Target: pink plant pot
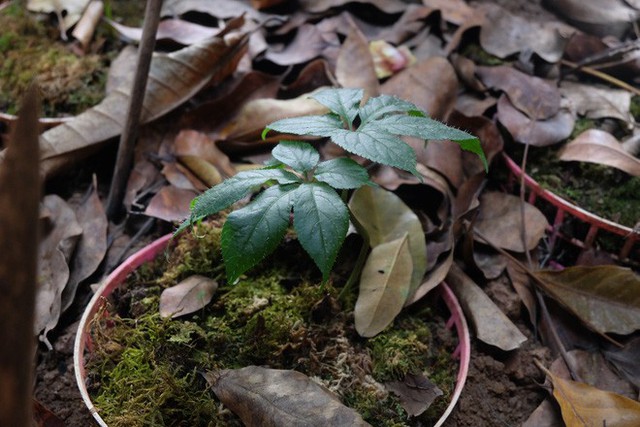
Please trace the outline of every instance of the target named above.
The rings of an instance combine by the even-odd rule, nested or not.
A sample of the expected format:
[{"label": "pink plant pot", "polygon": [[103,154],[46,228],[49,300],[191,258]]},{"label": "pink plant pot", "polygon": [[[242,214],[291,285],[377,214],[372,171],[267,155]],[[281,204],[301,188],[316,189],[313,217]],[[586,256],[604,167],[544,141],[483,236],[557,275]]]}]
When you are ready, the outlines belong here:
[{"label": "pink plant pot", "polygon": [[[633,229],[603,218],[579,207],[543,187],[529,175],[524,174],[524,184],[528,193],[528,202],[533,205],[541,200],[556,208],[554,219],[549,229],[550,233],[550,244],[552,248],[559,237],[582,249],[591,248],[598,233],[610,233],[621,238],[624,242],[619,252],[613,255],[615,259],[622,261],[627,260],[638,263],[640,259],[634,258],[632,251],[635,245],[640,244],[640,232]],[[588,230],[585,236],[568,236],[563,234],[560,229],[564,221],[570,217],[588,225]],[[511,185],[523,178],[523,172],[519,165],[503,152],[503,159],[511,174]]]},{"label": "pink plant pot", "polygon": [[[123,283],[129,274],[145,263],[151,261],[164,251],[172,235],[166,235],[155,241],[130,257],[108,276],[90,301],[85,310],[79,324],[74,347],[74,365],[76,381],[83,400],[94,418],[100,426],[108,427],[98,412],[93,403],[86,387],[85,354],[91,352],[93,348],[90,325],[95,316],[105,305],[109,296]],[[453,410],[460,396],[467,377],[470,360],[470,333],[464,315],[456,297],[446,284],[442,283],[437,289],[451,314],[446,324],[449,329],[455,327],[458,338],[458,344],[452,356],[460,362],[456,383],[450,403],[441,417],[435,425],[435,427],[441,426]]]}]

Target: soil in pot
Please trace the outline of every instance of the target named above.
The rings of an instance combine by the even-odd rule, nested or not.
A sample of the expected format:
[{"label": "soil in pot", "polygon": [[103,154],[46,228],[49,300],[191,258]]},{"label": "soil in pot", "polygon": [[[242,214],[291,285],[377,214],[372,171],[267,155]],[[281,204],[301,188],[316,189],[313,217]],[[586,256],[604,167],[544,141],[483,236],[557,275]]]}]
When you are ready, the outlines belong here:
[{"label": "soil in pot", "polygon": [[[239,419],[219,402],[209,388],[202,374],[215,369],[260,365],[278,369],[296,369],[335,392],[345,404],[357,410],[367,422],[377,426],[432,425],[448,405],[455,382],[457,367],[451,356],[456,344],[453,333],[445,328],[442,315],[425,300],[407,309],[382,333],[370,340],[359,337],[353,325],[354,294],[339,300],[340,289],[333,284],[343,284],[350,267],[346,261],[329,283],[321,286],[319,273],[295,240],[290,239],[273,255],[234,285],[224,283],[219,248],[220,224],[202,224],[195,234],[185,233],[167,254],[137,270],[117,292],[107,309],[91,324],[94,348],[87,361],[89,388],[98,411],[109,426],[163,425],[222,426],[242,425]],[[221,284],[211,303],[195,313],[174,319],[159,317],[159,300],[161,291],[194,273],[214,278]],[[409,418],[397,396],[387,391],[382,383],[404,380],[406,374],[424,373],[443,393],[424,414]],[[351,236],[344,246],[341,257],[353,262],[359,245],[356,236]]]}]

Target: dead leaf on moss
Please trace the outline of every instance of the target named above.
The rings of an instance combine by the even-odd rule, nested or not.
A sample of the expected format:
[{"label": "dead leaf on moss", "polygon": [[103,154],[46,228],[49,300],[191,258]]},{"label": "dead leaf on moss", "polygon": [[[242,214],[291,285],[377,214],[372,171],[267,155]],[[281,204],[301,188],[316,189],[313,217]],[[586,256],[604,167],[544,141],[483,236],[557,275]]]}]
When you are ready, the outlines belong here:
[{"label": "dead leaf on moss", "polygon": [[513,106],[507,96],[503,94],[498,101],[497,108],[497,118],[513,137],[516,142],[527,143],[533,146],[542,147],[557,143],[569,137],[574,128],[575,118],[571,113],[562,109],[554,116],[547,120],[532,120],[523,113]]},{"label": "dead leaf on moss", "polygon": [[307,426],[311,427],[338,426],[351,426],[358,427],[369,426],[356,411],[343,405],[334,394],[298,371],[270,369],[256,366],[250,366],[239,369],[227,369],[205,374],[205,378],[218,398],[240,418],[246,427],[282,426]]},{"label": "dead leaf on moss", "polygon": [[403,381],[394,381],[385,383],[386,388],[396,394],[399,398],[401,404],[409,416],[418,416],[428,409],[431,405],[438,397],[443,395],[443,391],[440,389],[423,374],[414,374],[408,373],[405,377]]},{"label": "dead leaf on moss", "polygon": [[[480,209],[474,227],[493,244],[504,249],[522,253],[526,250],[533,250],[543,236],[548,224],[546,217],[534,206],[524,201],[525,206],[524,225],[521,214],[521,201],[519,197],[499,192],[485,192],[480,197]],[[523,226],[526,227],[526,246],[522,243],[521,232]],[[476,241],[485,242],[476,235],[474,237]]]},{"label": "dead leaf on moss", "polygon": [[613,333],[625,335],[640,329],[640,278],[630,269],[617,266],[604,266],[588,267],[578,266],[567,268],[561,271],[538,271],[534,273],[546,292],[592,328],[600,333]]},{"label": "dead leaf on moss", "polygon": [[588,426],[599,427],[604,426],[634,427],[640,424],[640,402],[636,401],[614,393],[603,391],[586,384],[563,379],[553,374],[538,364],[541,369],[546,373],[553,385],[553,395],[560,406],[565,424],[570,427],[583,427]]},{"label": "dead leaf on moss", "polygon": [[385,329],[395,318],[400,312],[410,292],[413,268],[412,255],[409,248],[408,235],[405,231],[402,237],[374,246],[363,268],[360,281],[358,298],[355,305],[354,314],[356,331],[363,337],[373,337]]},{"label": "dead leaf on moss", "polygon": [[218,287],[218,283],[214,279],[199,275],[194,275],[188,277],[177,284],[171,287],[164,289],[160,296],[159,308],[160,316],[164,318],[170,317],[175,318],[196,312],[204,307],[210,302]]},{"label": "dead leaf on moss", "polygon": [[567,161],[579,161],[599,164],[614,167],[627,173],[634,176],[640,176],[640,160],[626,152],[622,147],[621,143],[612,135],[604,131],[596,129],[589,129],[579,135],[572,141],[564,146],[559,154],[560,160]]}]

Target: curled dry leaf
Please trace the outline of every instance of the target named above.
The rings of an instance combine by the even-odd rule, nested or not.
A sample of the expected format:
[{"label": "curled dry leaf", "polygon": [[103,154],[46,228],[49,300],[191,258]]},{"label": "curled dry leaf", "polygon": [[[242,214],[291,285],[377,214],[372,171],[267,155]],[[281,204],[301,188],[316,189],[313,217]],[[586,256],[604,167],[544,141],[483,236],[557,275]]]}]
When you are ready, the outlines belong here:
[{"label": "curled dry leaf", "polygon": [[271,369],[255,366],[250,366],[239,369],[205,373],[205,378],[218,398],[238,416],[247,427],[275,427],[280,426],[303,427],[345,426],[361,427],[369,426],[356,411],[342,404],[337,397],[326,388],[313,381],[305,375],[297,371]]},{"label": "curled dry leaf", "polygon": [[386,388],[393,392],[399,397],[401,405],[407,412],[409,416],[417,416],[421,414],[430,407],[437,397],[442,396],[443,392],[423,374],[407,374],[403,381],[396,381],[385,383]]},{"label": "curled dry leaf", "polygon": [[[205,39],[213,37],[221,31],[217,28],[207,27],[179,19],[166,19],[160,21],[156,35],[156,40],[171,40],[183,45],[188,45],[204,41]],[[126,38],[137,42],[141,40],[142,34],[142,28],[128,27],[106,18],[106,22],[114,28],[118,33]]]},{"label": "curled dry leaf", "polygon": [[179,161],[189,168],[194,174],[209,186],[215,185],[222,181],[223,176],[226,178],[235,175],[236,171],[226,154],[221,151],[213,140],[203,133],[192,130],[182,130],[176,137],[174,146],[175,154]]},{"label": "curled dry leaf", "polygon": [[559,112],[561,98],[559,90],[554,86],[548,82],[540,78],[528,75],[509,66],[497,66],[493,67],[481,66],[476,66],[476,73],[484,84],[489,87],[500,90],[506,93],[513,105],[532,119],[537,120],[549,119],[554,116]]},{"label": "curled dry leaf", "polygon": [[191,200],[198,195],[194,191],[178,188],[171,185],[161,188],[152,198],[145,210],[145,215],[161,219],[169,222],[178,221],[182,221],[189,217]]},{"label": "curled dry leaf", "polygon": [[[526,202],[521,202],[519,197],[499,192],[486,192],[480,196],[480,209],[474,227],[493,244],[501,248],[517,252],[534,249],[544,234],[548,223],[544,215],[534,206]],[[523,245],[521,234],[522,227],[526,227],[526,245]],[[524,225],[522,221],[521,203],[524,203]],[[478,236],[474,236],[474,240],[484,242]]]},{"label": "curled dry leaf", "polygon": [[553,374],[538,363],[538,367],[546,373],[553,385],[553,395],[560,406],[564,422],[569,427],[599,427],[604,425],[608,426],[629,427],[640,425],[640,402],[628,398],[611,392],[606,392],[586,384],[563,379]]},{"label": "curled dry leaf", "polygon": [[575,120],[572,114],[568,111],[562,109],[554,116],[547,120],[532,120],[523,113],[513,106],[507,96],[503,95],[498,99],[497,109],[498,113],[497,116],[499,120],[511,134],[515,141],[541,147],[551,145],[568,138],[573,130]]},{"label": "curled dry leaf", "polygon": [[640,160],[626,152],[622,147],[621,143],[617,139],[607,132],[595,129],[589,129],[579,135],[572,141],[564,146],[558,155],[560,159],[566,161],[576,161],[589,162],[614,167],[627,173],[634,176],[640,176]]},{"label": "curled dry leaf", "polygon": [[505,351],[509,351],[519,348],[527,339],[520,331],[472,279],[464,273],[454,262],[446,279],[447,283],[457,296],[466,315],[475,329],[477,338],[486,343],[497,347]]},{"label": "curled dry leaf", "polygon": [[413,267],[408,241],[408,235],[405,231],[403,237],[374,246],[364,266],[360,281],[358,298],[355,305],[354,313],[356,330],[362,337],[373,337],[386,328],[401,311],[409,294]]},{"label": "curled dry leaf", "polygon": [[570,101],[572,107],[579,115],[594,119],[607,117],[616,118],[628,122],[632,122],[633,118],[629,110],[631,103],[631,93],[625,90],[619,90],[596,86],[592,84],[584,84],[567,81],[562,81],[560,88],[561,95]]},{"label": "curled dry leaf", "polygon": [[218,283],[214,280],[204,276],[198,275],[194,275],[186,278],[176,285],[166,289],[161,293],[159,307],[160,316],[164,318],[169,317],[174,318],[193,313],[205,307],[211,300],[218,287]]},{"label": "curled dry leaf", "polygon": [[413,271],[411,275],[411,293],[420,284],[426,270],[427,254],[424,232],[418,216],[395,194],[380,188],[364,186],[354,192],[349,203],[350,210],[366,234],[372,247],[400,238],[404,235],[408,234],[408,245],[412,260]]},{"label": "curled dry leaf", "polygon": [[55,0],[28,0],[26,6],[29,11],[49,14],[52,13],[56,14],[63,22],[60,24],[61,30],[65,32],[75,25],[81,17],[90,0],[67,0],[63,1]]},{"label": "curled dry leaf", "polygon": [[604,333],[629,334],[640,329],[640,278],[630,269],[617,266],[602,266],[590,267],[579,266],[567,268],[561,271],[539,271],[534,273],[539,283],[549,295],[558,301],[597,332]]}]

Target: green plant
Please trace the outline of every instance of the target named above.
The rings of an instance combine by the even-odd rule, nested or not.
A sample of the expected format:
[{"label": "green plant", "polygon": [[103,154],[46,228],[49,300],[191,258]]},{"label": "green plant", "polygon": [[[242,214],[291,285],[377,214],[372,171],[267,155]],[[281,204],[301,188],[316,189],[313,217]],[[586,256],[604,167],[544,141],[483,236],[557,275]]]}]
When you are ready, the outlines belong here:
[{"label": "green plant", "polygon": [[[326,281],[348,231],[349,209],[345,203],[347,191],[366,185],[373,185],[365,168],[350,158],[344,157],[320,162],[320,154],[310,143],[298,141],[282,141],[271,151],[275,161],[261,169],[241,172],[210,189],[192,201],[191,216],[177,229],[176,234],[203,218],[225,209],[266,184],[267,188],[256,196],[248,205],[229,214],[222,230],[221,245],[228,279],[231,283],[274,250],[285,235],[293,211],[293,226],[299,242],[318,267]],[[363,89],[327,89],[312,95],[314,99],[329,109],[327,114],[289,118],[277,121],[267,126],[263,133],[263,139],[270,130],[282,133],[327,138],[347,151],[372,161],[405,170],[419,177],[415,152],[399,136],[410,136],[425,139],[446,139],[456,141],[464,149],[478,154],[487,168],[487,163],[477,137],[429,118],[415,105],[395,97],[384,95],[369,99],[362,107]],[[343,198],[335,191],[341,189]]]}]

